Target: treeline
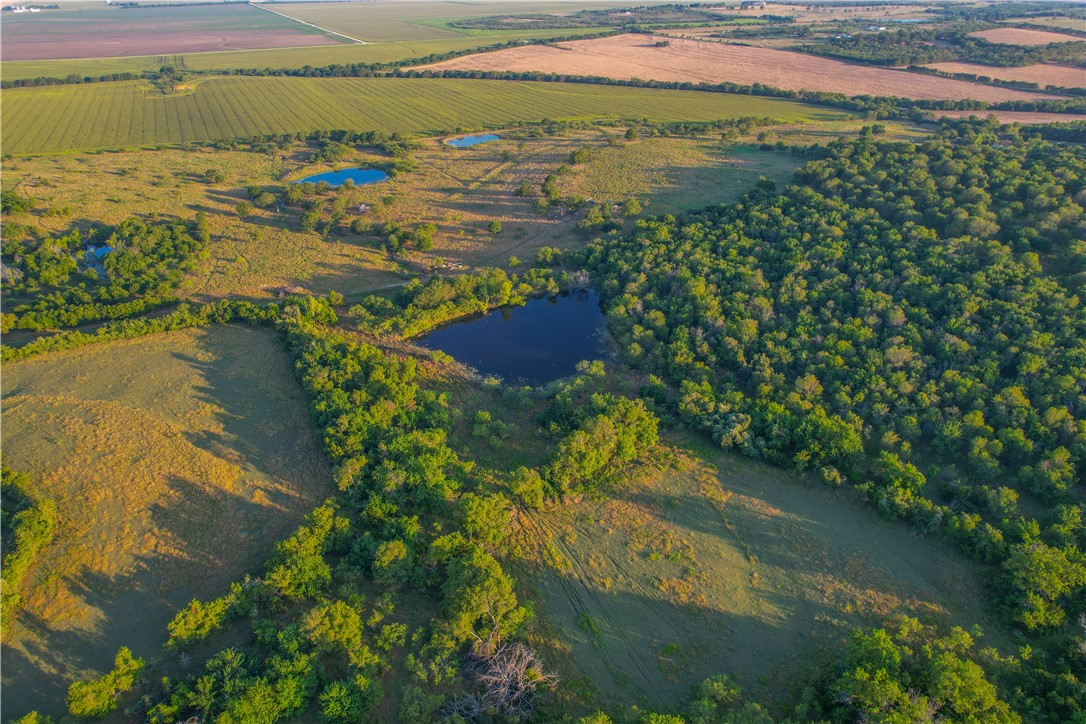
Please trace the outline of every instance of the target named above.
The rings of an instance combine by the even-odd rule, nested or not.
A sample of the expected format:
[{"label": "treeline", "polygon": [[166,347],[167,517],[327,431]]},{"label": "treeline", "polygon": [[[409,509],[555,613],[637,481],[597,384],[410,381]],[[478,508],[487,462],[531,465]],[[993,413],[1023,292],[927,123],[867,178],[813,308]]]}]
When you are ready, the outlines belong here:
[{"label": "treeline", "polygon": [[466,70],[416,71],[397,69],[394,74],[398,77],[442,78],[467,78],[548,82],[560,82],[714,92],[782,98],[862,112],[875,119],[905,119],[928,110],[1009,110],[1066,113],[1081,113],[1082,101],[1073,99],[1032,100],[1010,101],[995,103],[971,99],[953,100],[921,100],[905,98],[860,95],[851,97],[844,94],[802,90],[798,91],[786,90],[760,84],[744,85],[729,83],[700,83],[633,79],[627,80],[593,76],[580,76],[535,72],[511,72]]},{"label": "treeline", "polygon": [[824,42],[799,46],[797,51],[871,65],[890,66],[923,65],[936,62],[957,61],[1004,67],[1023,66],[1049,62],[1081,66],[1086,63],[1086,41],[1075,41],[1034,46],[1023,46],[991,42],[962,32],[952,32],[929,29],[902,29],[830,39]]},{"label": "treeline", "polygon": [[4,551],[2,562],[2,590],[0,604],[0,631],[6,632],[13,616],[22,601],[21,591],[24,577],[41,552],[53,539],[57,521],[57,511],[55,502],[47,497],[34,501],[29,495],[30,479],[27,474],[9,469],[5,464],[0,471],[0,538]]},{"label": "treeline", "polygon": [[[551,681],[530,650],[512,640],[529,618],[498,559],[512,514],[508,498],[479,486],[469,462],[460,459],[444,441],[450,413],[444,397],[418,388],[414,361],[398,359],[327,328],[338,321],[334,310],[325,300],[299,298],[284,304],[279,324],[285,332],[325,448],[334,463],[340,495],[316,509],[294,536],[280,544],[263,577],[238,584],[221,600],[193,603],[170,624],[170,649],[180,652],[232,621],[251,632],[246,643],[219,650],[198,673],[167,683],[140,708],[149,722],[173,722],[197,714],[223,721],[272,721],[317,709],[324,721],[363,721],[386,696],[395,696],[402,721],[428,721],[445,711],[502,702],[492,710],[515,718],[533,710],[536,690]],[[462,675],[463,668],[502,667],[513,651],[535,662],[507,685],[520,687],[522,695],[511,699]],[[407,683],[396,692],[384,691],[393,651],[406,652]],[[434,617],[419,628],[409,629],[400,608],[424,597]]]},{"label": "treeline", "polygon": [[[173,292],[179,288],[185,275],[206,252],[209,234],[206,218],[201,212],[193,223],[125,221],[113,228],[96,229],[87,240],[77,229],[60,236],[42,238],[35,234],[19,234],[20,227],[6,222],[3,253],[11,278],[5,289],[11,311],[2,315],[2,331],[17,329],[39,330],[75,326],[91,322],[131,317],[176,302]],[[94,252],[101,247],[111,249],[100,257]]]},{"label": "treeline", "polygon": [[[784,196],[767,182],[740,203],[679,220],[668,217],[642,222],[630,237],[613,236],[591,243],[584,257],[606,302],[610,326],[633,363],[671,379],[680,390],[679,415],[727,448],[786,467],[809,471],[830,485],[853,484],[887,517],[908,520],[923,532],[943,534],[975,558],[996,564],[993,588],[999,608],[1025,631],[1067,641],[1086,592],[1083,511],[1078,501],[1086,466],[1086,401],[1077,382],[1086,372],[1086,318],[1076,298],[1041,263],[1077,247],[1086,193],[1086,157],[1078,148],[1055,148],[1042,141],[1004,146],[981,124],[973,135],[952,131],[922,144],[844,141],[831,144],[826,158],[807,164]],[[1022,692],[1014,706],[1060,721],[1086,706],[1082,684],[1067,684],[1074,671],[1049,661],[1044,667],[1025,663],[1016,672]]]},{"label": "treeline", "polygon": [[249,302],[225,300],[192,308],[189,304],[180,304],[177,309],[161,316],[150,318],[125,319],[106,323],[92,333],[75,330],[68,330],[42,337],[19,347],[8,345],[0,346],[0,360],[5,362],[25,359],[44,353],[76,348],[99,342],[140,337],[149,334],[207,325],[243,321],[255,324],[267,324],[276,319],[280,309],[275,305],[259,306]]}]

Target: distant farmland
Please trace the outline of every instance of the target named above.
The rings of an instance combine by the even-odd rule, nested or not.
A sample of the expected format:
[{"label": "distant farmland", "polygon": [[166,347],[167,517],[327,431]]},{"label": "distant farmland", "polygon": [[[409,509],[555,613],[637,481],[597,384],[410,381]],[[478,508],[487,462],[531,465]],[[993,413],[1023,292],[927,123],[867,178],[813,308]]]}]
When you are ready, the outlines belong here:
[{"label": "distant farmland", "polygon": [[1034,46],[1039,45],[1046,45],[1054,43],[1079,41],[1083,38],[1061,33],[1019,28],[997,28],[988,30],[971,33],[972,36],[981,38],[993,43]]},{"label": "distant farmland", "polygon": [[140,146],[327,129],[376,129],[392,132],[434,132],[461,127],[500,126],[543,119],[647,118],[655,120],[704,121],[750,116],[770,117],[784,121],[825,120],[844,117],[839,111],[783,100],[744,95],[553,83],[439,79],[230,77],[203,80],[188,92],[163,96],[141,81],[7,90],[0,115],[5,133],[4,153],[22,154],[70,150]]},{"label": "distant farmland", "polygon": [[132,8],[98,7],[5,16],[1,57],[4,62],[14,61],[155,55],[194,52],[315,45],[336,45],[346,40],[284,17],[246,5],[232,4],[212,7],[181,6],[158,8]]},{"label": "distant farmland", "polygon": [[[624,35],[612,37],[564,43],[560,47],[528,46],[456,58],[429,67],[433,69],[532,72],[689,82],[753,84],[757,83],[790,90],[807,90],[862,95],[893,96],[920,99],[957,100],[968,98],[992,102],[1042,98],[1048,96],[949,79],[919,75],[891,69],[855,65],[831,59],[775,49],[640,35]],[[669,40],[669,47],[654,47],[657,40]]]},{"label": "distant farmland", "polygon": [[1064,87],[1086,87],[1086,69],[1052,64],[1039,64],[1020,67],[995,67],[969,63],[946,62],[930,64],[928,67],[951,73],[964,73],[1004,80],[1036,83],[1043,87],[1049,85]]}]

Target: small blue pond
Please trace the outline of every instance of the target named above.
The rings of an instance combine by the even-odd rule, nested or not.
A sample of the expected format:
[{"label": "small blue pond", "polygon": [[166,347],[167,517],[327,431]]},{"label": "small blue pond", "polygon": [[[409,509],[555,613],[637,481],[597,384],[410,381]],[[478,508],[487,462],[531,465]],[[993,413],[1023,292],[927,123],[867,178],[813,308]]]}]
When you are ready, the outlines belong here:
[{"label": "small blue pond", "polygon": [[357,185],[364,185],[378,183],[388,179],[388,175],[384,170],[352,168],[337,171],[320,173],[300,180],[294,183],[318,183],[322,181],[326,182],[333,188],[341,186],[348,180],[352,180]]},{"label": "small blue pond", "polygon": [[552,298],[532,299],[524,306],[498,309],[484,315],[452,323],[437,329],[418,341],[424,347],[442,350],[460,362],[474,368],[482,374],[500,377],[508,384],[541,385],[575,373],[577,362],[605,358],[606,321],[594,291],[578,291]]},{"label": "small blue pond", "polygon": [[460,138],[447,140],[446,143],[451,146],[459,148],[468,147],[500,139],[499,135],[491,134],[482,134],[480,135],[473,135]]}]

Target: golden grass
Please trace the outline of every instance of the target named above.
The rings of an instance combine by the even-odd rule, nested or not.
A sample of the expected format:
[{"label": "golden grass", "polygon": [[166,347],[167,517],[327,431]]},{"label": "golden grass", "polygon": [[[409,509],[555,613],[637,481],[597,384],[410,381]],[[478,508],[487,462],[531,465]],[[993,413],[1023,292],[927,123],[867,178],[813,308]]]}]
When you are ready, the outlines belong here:
[{"label": "golden grass", "polygon": [[1060,33],[1020,28],[996,28],[977,32],[969,34],[993,43],[1033,46],[1064,42],[1081,41],[1080,37]]},{"label": "golden grass", "polygon": [[1049,85],[1064,87],[1086,87],[1086,69],[1052,64],[1039,64],[1021,67],[995,67],[968,63],[947,62],[930,64],[928,67],[951,73],[965,73],[1003,80],[1037,83],[1042,87]]},{"label": "golden grass", "polygon": [[73,350],[4,366],[4,463],[32,474],[34,495],[55,499],[60,514],[56,538],[30,576],[24,606],[5,645],[5,712],[41,707],[54,712],[70,679],[107,667],[119,645],[130,645],[137,655],[154,656],[166,636],[165,623],[192,598],[221,595],[229,582],[248,572],[257,573],[271,550],[330,489],[330,472],[311,430],[303,396],[293,378],[289,358],[273,333],[233,326],[170,333]]}]

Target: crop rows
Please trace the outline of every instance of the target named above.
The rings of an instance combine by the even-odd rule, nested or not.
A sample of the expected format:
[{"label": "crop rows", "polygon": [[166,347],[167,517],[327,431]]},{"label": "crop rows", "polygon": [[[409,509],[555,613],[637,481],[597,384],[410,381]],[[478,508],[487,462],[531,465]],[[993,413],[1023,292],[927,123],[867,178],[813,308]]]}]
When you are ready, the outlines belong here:
[{"label": "crop rows", "polygon": [[349,79],[234,77],[203,80],[187,93],[162,96],[141,81],[7,90],[1,113],[5,136],[4,153],[18,154],[165,144],[337,128],[411,133],[445,131],[459,127],[503,126],[517,121],[594,118],[647,118],[652,120],[701,121],[750,116],[767,116],[789,121],[840,116],[835,112],[785,100],[736,95],[572,84],[439,79]]}]

